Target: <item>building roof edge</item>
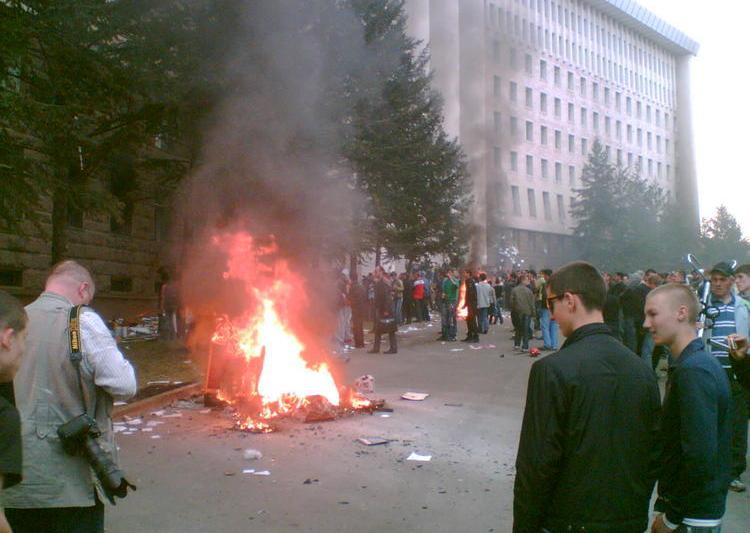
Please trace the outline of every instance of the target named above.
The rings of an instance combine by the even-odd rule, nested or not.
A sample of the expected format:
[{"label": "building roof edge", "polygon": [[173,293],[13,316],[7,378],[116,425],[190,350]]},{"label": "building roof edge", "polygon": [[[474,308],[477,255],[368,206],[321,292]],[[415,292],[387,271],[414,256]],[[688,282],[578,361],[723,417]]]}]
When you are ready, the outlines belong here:
[{"label": "building roof edge", "polygon": [[685,34],[633,0],[585,0],[592,6],[608,14],[624,24],[651,38],[678,55],[696,55],[699,49],[699,44]]}]

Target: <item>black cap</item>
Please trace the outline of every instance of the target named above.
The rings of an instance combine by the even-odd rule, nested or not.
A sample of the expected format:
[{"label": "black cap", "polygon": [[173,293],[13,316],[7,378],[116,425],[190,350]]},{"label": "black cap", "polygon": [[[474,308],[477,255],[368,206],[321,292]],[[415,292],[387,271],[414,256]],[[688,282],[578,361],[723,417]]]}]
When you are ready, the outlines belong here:
[{"label": "black cap", "polygon": [[734,275],[734,270],[731,265],[727,262],[719,262],[711,268],[710,274],[718,273],[727,277],[730,277]]}]

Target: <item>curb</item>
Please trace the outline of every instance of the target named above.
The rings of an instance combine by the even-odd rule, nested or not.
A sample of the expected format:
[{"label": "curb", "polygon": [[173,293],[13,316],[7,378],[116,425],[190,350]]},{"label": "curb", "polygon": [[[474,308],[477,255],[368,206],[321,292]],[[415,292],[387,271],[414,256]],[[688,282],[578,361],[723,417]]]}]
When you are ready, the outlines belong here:
[{"label": "curb", "polygon": [[161,393],[135,402],[131,404],[116,407],[113,411],[112,418],[118,418],[125,415],[138,414],[151,409],[170,403],[176,399],[182,399],[200,393],[203,389],[202,383],[193,383]]}]

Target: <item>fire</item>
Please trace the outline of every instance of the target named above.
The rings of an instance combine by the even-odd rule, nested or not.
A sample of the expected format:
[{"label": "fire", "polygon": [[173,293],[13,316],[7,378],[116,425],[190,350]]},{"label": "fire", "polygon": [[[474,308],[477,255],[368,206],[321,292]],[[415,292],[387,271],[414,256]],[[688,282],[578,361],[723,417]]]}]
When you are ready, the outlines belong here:
[{"label": "fire", "polygon": [[[244,298],[248,306],[243,314],[236,318],[220,317],[212,337],[212,349],[232,360],[231,382],[223,384],[218,397],[235,405],[241,417],[238,423],[239,428],[259,432],[273,431],[272,420],[301,413],[311,416],[311,410],[322,420],[324,412],[344,407],[339,389],[330,370],[324,344],[315,338],[302,339],[302,335],[294,330],[294,319],[311,312],[307,304],[304,279],[290,269],[286,261],[278,257],[278,250],[275,244],[261,245],[248,233],[240,232],[213,237],[213,245],[221,248],[227,255],[227,268],[223,275],[224,279],[244,287],[244,294],[237,294],[237,298]],[[346,408],[367,408],[370,401],[351,391],[345,399]]]},{"label": "fire", "polygon": [[465,306],[466,298],[466,284],[464,279],[460,284],[459,291],[459,295],[457,309],[457,317],[462,319],[466,319],[468,315],[468,310]]}]

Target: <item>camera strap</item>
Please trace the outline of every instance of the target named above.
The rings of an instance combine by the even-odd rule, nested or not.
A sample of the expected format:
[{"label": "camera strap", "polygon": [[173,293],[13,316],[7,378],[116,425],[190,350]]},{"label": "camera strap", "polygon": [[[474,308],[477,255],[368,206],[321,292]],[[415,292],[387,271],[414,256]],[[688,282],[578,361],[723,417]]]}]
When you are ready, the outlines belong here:
[{"label": "camera strap", "polygon": [[81,305],[76,305],[71,308],[69,316],[69,330],[70,360],[76,370],[78,385],[82,400],[84,413],[87,413],[86,403],[86,396],[83,385],[80,366],[83,357],[81,333],[80,328],[80,318],[82,310],[85,306]]}]

